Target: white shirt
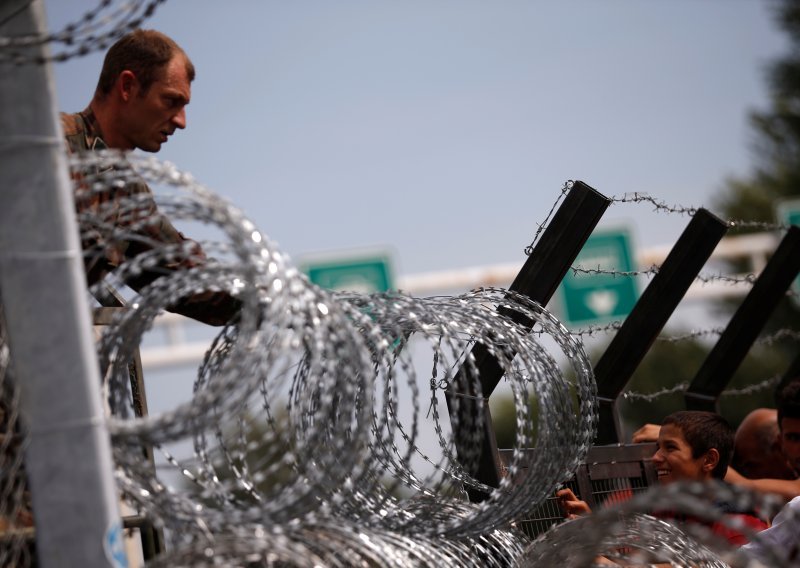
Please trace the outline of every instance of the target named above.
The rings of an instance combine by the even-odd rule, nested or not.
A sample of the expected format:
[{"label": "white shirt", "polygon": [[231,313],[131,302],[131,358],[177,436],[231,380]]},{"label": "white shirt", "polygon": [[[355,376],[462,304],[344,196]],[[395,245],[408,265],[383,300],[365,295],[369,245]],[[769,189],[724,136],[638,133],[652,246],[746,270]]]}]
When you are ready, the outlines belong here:
[{"label": "white shirt", "polygon": [[753,557],[765,562],[769,562],[769,557],[765,551],[770,550],[779,558],[787,562],[790,566],[800,565],[800,496],[797,496],[787,503],[775,517],[771,527],[756,534],[751,542],[740,548]]}]

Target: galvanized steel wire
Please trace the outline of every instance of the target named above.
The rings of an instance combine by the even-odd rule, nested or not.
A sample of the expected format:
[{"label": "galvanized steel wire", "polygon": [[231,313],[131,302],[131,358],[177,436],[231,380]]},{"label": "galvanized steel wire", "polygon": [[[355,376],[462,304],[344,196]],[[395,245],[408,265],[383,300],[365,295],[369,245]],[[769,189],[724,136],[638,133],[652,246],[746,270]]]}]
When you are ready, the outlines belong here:
[{"label": "galvanized steel wire", "polygon": [[[79,192],[110,192],[142,179],[155,188],[158,210],[172,220],[186,219],[216,227],[220,238],[202,245],[212,258],[202,266],[170,272],[128,299],[132,308],[122,312],[104,330],[97,346],[108,404],[118,486],[126,501],[166,531],[168,550],[151,564],[158,566],[264,565],[466,566],[552,565],[580,566],[601,554],[624,548],[681,565],[690,558],[710,565],[746,565],[746,560],[708,535],[689,533],[641,516],[666,498],[675,507],[685,506],[672,489],[655,489],[613,513],[600,510],[577,529],[571,522],[552,530],[532,544],[513,525],[569,478],[592,444],[597,416],[593,376],[580,339],[537,303],[503,289],[484,289],[452,297],[415,298],[397,293],[364,295],[329,292],[312,285],[279,248],[237,209],[170,164],[153,159],[105,152],[71,160]],[[208,291],[225,291],[240,298],[243,315],[222,329],[199,367],[190,399],[161,414],[136,418],[131,411],[128,361],[157,314],[183,297]],[[515,397],[516,449],[496,490],[469,475],[477,461],[485,416],[480,398],[465,393],[481,392],[471,347],[483,344],[500,365]],[[157,220],[139,215],[150,195],[136,194],[81,213],[79,222],[88,235],[109,242],[141,238],[143,225]],[[95,287],[98,294],[105,284],[120,286],[128,276],[194,255],[193,247],[149,243],[153,249],[125,262]],[[143,444],[163,448],[187,440],[193,449],[191,457],[168,455],[167,467],[186,482],[164,482],[164,466],[156,471],[140,457]],[[466,487],[487,492],[487,500],[471,504],[463,495]],[[775,507],[746,493],[735,494],[738,503]],[[551,354],[540,339],[549,337],[561,354]],[[533,331],[517,323],[510,313],[535,323]],[[565,359],[572,369],[568,380],[556,361]],[[429,363],[421,366],[411,354],[423,352]],[[469,442],[456,447],[454,432]],[[461,404],[475,413],[458,413]],[[713,503],[703,509],[713,516]],[[521,451],[536,445],[537,453]],[[106,253],[90,248],[88,255]]]},{"label": "galvanized steel wire", "polygon": [[[130,299],[131,307],[104,330],[97,349],[108,403],[118,486],[125,499],[167,532],[168,548],[151,566],[586,566],[600,555],[615,559],[623,550],[636,561],[664,561],[674,565],[745,566],[751,560],[700,530],[683,530],[647,514],[659,506],[715,518],[715,501],[730,500],[770,512],[776,503],[724,487],[675,486],[653,489],[617,507],[556,527],[531,544],[513,525],[558,488],[582,461],[592,441],[597,417],[593,375],[581,342],[582,336],[617,329],[618,324],[569,332],[543,307],[507,290],[485,289],[453,297],[415,298],[396,293],[365,295],[331,293],[312,285],[277,246],[237,209],[167,162],[108,152],[71,160],[84,192],[108,192],[140,178],[157,187],[158,210],[171,219],[186,219],[214,226],[223,237],[202,244],[213,259],[196,268],[168,273]],[[132,415],[128,362],[158,313],[187,295],[224,290],[243,301],[242,317],[221,330],[200,366],[188,401],[158,415],[139,418]],[[0,60],[22,64],[64,60],[100,50],[147,19],[164,0],[103,1],[64,29],[41,36],[0,37]],[[483,344],[502,367],[513,394],[517,432],[515,452],[497,489],[487,487],[468,473],[476,462],[486,414],[465,392],[482,392],[470,348]],[[0,333],[0,369],[6,434],[0,442],[3,477],[0,516],[8,521],[28,512],[21,447],[24,436],[7,343]],[[111,241],[140,240],[143,221],[136,215],[149,196],[121,199],[78,217],[84,231]],[[151,242],[152,250],[124,263],[96,287],[121,285],[129,275],[194,254],[190,247],[164,246]],[[182,485],[166,484],[141,457],[143,444],[162,448],[169,468],[186,480]],[[647,203],[660,213],[693,215],[697,208],[669,204],[642,192],[612,198],[613,203]],[[23,536],[0,549],[0,564],[28,564]],[[167,445],[189,440],[194,453],[189,459],[169,454]],[[728,226],[782,230],[783,225],[729,219]],[[477,505],[464,499],[465,487],[485,491],[490,497]],[[464,404],[477,410],[471,420],[450,422]],[[752,283],[752,278],[710,275],[698,279]],[[536,322],[533,332],[511,320],[509,312]],[[52,54],[29,56],[27,49],[48,44]],[[427,353],[427,365],[417,365],[411,350]],[[561,352],[557,357],[542,345],[546,335]],[[609,273],[598,268],[575,266],[575,273]],[[558,359],[569,361],[571,379],[559,369]],[[456,449],[454,431],[472,443]],[[526,253],[530,254],[548,219],[544,219]],[[547,218],[572,185],[567,181]],[[434,451],[421,442],[426,436],[435,439]],[[656,268],[624,274],[652,276]],[[532,445],[540,450],[534,454],[520,451]],[[449,414],[444,393],[451,393]],[[787,329],[780,337],[797,338]]]},{"label": "galvanized steel wire", "polygon": [[[534,302],[505,290],[486,289],[454,297],[415,298],[396,293],[366,295],[334,294],[311,285],[283,253],[236,209],[169,164],[107,152],[72,161],[85,192],[104,192],[140,178],[163,189],[156,198],[160,212],[172,220],[191,219],[216,226],[227,240],[202,245],[217,258],[203,266],[164,275],[129,301],[134,308],[119,315],[104,331],[98,347],[109,405],[119,485],[128,499],[172,534],[170,563],[203,558],[252,557],[286,545],[288,557],[306,556],[300,564],[350,554],[368,563],[375,553],[390,565],[448,564],[503,565],[523,552],[524,537],[506,528],[534,503],[548,497],[582,460],[592,441],[596,419],[594,377],[581,345],[552,315]],[[158,311],[187,295],[223,289],[243,301],[242,319],[222,329],[199,370],[192,399],[161,415],[135,419],[130,412],[127,362]],[[516,452],[497,490],[468,475],[478,455],[483,428],[482,404],[474,405],[478,415],[459,414],[459,406],[475,402],[457,393],[481,392],[470,347],[481,343],[502,367],[516,399],[519,449],[533,445],[547,449],[547,457],[529,463],[524,452]],[[79,217],[82,227],[107,243],[141,237],[142,224],[155,221],[137,215],[148,195],[113,200]],[[162,484],[138,456],[142,444],[162,445],[189,438],[194,446],[193,463],[170,462],[191,481],[181,492]],[[192,253],[191,247],[159,246],[119,266],[106,281],[117,285],[128,276]],[[434,387],[422,395],[409,343],[430,353]],[[574,380],[567,380],[538,337],[550,335],[573,367]],[[464,486],[489,492],[488,500],[472,505],[461,496]],[[466,416],[461,423],[448,419],[441,383],[453,386],[450,416]],[[511,319],[510,313],[536,322],[536,334]],[[420,448],[422,437],[435,436],[439,451]],[[470,441],[457,455],[453,431]],[[529,400],[538,400],[535,428]]]}]

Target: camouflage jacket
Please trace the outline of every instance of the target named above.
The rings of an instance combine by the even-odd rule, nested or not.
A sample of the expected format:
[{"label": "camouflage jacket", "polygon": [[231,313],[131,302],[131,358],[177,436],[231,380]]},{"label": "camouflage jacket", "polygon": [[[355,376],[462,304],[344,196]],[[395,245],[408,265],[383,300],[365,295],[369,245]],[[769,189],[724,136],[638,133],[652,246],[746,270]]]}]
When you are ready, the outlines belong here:
[{"label": "camouflage jacket", "polygon": [[[80,176],[76,175],[75,191],[76,211],[81,225],[85,267],[88,285],[93,285],[128,259],[152,249],[159,244],[191,244],[192,255],[171,262],[163,261],[155,269],[143,271],[139,276],[127,278],[126,282],[132,289],[139,290],[168,271],[191,268],[203,264],[205,256],[200,246],[183,235],[158,211],[150,189],[143,180],[127,182],[123,187],[109,187],[101,191],[88,191],[80,182]],[[226,293],[204,292],[184,298],[169,310],[212,325],[223,325],[239,312],[240,302]],[[107,149],[92,109],[88,108],[81,113],[60,115],[68,152],[79,153]],[[113,238],[109,227],[123,228],[123,234],[128,226],[139,238],[127,239]],[[122,200],[134,195],[144,196],[133,208],[117,206]]]}]

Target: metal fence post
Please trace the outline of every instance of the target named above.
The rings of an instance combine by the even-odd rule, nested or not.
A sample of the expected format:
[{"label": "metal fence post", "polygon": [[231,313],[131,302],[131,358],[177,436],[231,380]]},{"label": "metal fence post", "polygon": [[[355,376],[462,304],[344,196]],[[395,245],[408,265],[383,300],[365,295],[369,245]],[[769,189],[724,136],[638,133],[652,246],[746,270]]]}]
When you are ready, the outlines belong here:
[{"label": "metal fence post", "polygon": [[[22,412],[30,435],[25,460],[33,503],[39,565],[46,567],[65,566],[100,567],[125,565],[110,444],[100,397],[100,381],[90,324],[90,314],[73,201],[57,114],[54,105],[54,85],[48,64],[15,64],[0,62],[0,183],[0,282],[15,376],[21,389]],[[0,35],[5,37],[40,36],[46,28],[42,0],[4,2],[0,8]],[[45,47],[19,49],[27,57],[45,56],[48,52]]]},{"label": "metal fence post", "polygon": [[685,394],[687,409],[717,412],[718,398],[745,357],[752,344],[800,270],[800,226],[791,226],[750,291],[734,314],[717,342],[702,364]]},{"label": "metal fence post", "polygon": [[[581,181],[576,181],[509,289],[522,294],[543,305],[546,305],[610,203],[609,199]],[[476,344],[471,351],[478,371],[481,388],[481,393],[474,392],[465,375],[464,366],[460,369],[450,388],[445,394],[452,421],[460,425],[473,423],[480,403],[483,409],[483,440],[477,470],[469,473],[484,484],[495,487],[499,484],[500,459],[488,404],[488,399],[501,379],[504,370],[483,344]],[[460,404],[458,414],[454,416],[450,398],[459,395],[466,395]],[[463,455],[467,441],[454,431],[456,449]],[[482,501],[487,497],[483,492],[468,490],[471,501]],[[525,322],[530,328],[535,322]]]},{"label": "metal fence post", "polygon": [[686,228],[618,331],[595,367],[595,374],[598,390],[599,414],[598,430],[595,443],[599,445],[621,442],[621,426],[616,405],[618,397],[692,282],[727,230],[727,225],[705,209],[699,209]]}]

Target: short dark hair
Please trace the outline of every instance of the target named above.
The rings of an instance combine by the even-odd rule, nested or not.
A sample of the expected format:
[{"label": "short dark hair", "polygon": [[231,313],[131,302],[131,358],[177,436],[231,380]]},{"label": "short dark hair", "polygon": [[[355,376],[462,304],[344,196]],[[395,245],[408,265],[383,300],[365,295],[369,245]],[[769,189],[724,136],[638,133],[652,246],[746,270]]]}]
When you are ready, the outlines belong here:
[{"label": "short dark hair", "polygon": [[800,418],[800,376],[793,379],[780,389],[776,396],[777,415],[779,428],[782,428],[781,423],[783,418]]},{"label": "short dark hair", "polygon": [[110,93],[119,75],[125,70],[129,70],[134,73],[142,88],[142,92],[146,93],[149,88],[158,77],[163,68],[177,55],[182,55],[185,61],[187,74],[190,82],[194,80],[195,74],[194,66],[182,48],[173,40],[159,31],[137,29],[123,36],[109,49],[106,55],[96,89],[96,93],[102,96]]},{"label": "short dark hair", "polygon": [[680,411],[669,415],[662,421],[662,426],[672,424],[681,430],[684,438],[691,448],[693,458],[697,459],[714,447],[719,453],[719,462],[712,472],[712,477],[719,479],[724,478],[733,453],[734,438],[735,432],[729,423],[721,416],[712,412],[698,411]]}]

